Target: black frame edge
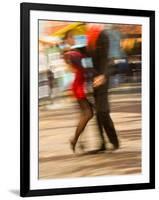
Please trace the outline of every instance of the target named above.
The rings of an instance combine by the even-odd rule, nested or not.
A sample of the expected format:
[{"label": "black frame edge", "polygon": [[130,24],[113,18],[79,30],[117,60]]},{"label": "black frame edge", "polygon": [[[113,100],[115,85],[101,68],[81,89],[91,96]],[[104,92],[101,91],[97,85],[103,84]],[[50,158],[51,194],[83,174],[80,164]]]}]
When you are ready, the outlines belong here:
[{"label": "black frame edge", "polygon": [[29,127],[30,127],[29,118],[30,120],[29,113],[30,109],[29,102],[30,94],[29,89],[29,67],[28,69],[29,63],[29,9],[26,8],[26,4],[21,3],[23,4],[20,4],[20,26],[21,24],[20,31],[20,77],[20,85],[21,83],[20,90],[20,196],[24,197],[25,195],[26,197],[29,192],[30,184],[30,135],[29,137],[30,132]]},{"label": "black frame edge", "polygon": [[29,59],[30,43],[29,45],[30,37],[30,24],[29,20],[30,10],[45,10],[52,11],[56,10],[59,11],[89,13],[97,13],[104,14],[108,12],[107,14],[114,14],[114,11],[118,13],[115,15],[125,15],[149,17],[150,19],[150,128],[150,132],[155,132],[155,121],[154,117],[155,109],[155,11],[145,10],[135,10],[112,8],[86,7],[81,6],[63,5],[44,4],[30,3],[20,3],[20,22],[21,26],[20,39],[20,77],[21,75],[20,82],[21,85],[20,90],[21,95],[20,98],[21,102],[20,107],[20,125],[21,123],[20,130],[20,189],[20,196],[25,197],[34,196],[55,195],[74,194],[85,193],[108,192],[130,190],[154,189],[155,187],[155,134],[150,134],[150,182],[148,183],[117,185],[85,187],[52,189],[30,190],[30,124],[29,120],[30,120],[29,114],[30,110],[30,85],[29,76],[30,68],[29,64],[30,58]]},{"label": "black frame edge", "polygon": [[154,189],[153,185],[149,183],[140,183],[138,184],[129,184],[117,185],[99,186],[92,186],[84,187],[68,188],[50,189],[49,189],[31,190],[27,195],[28,197],[35,196],[42,196],[59,195],[66,195],[75,194],[96,193],[113,192],[126,191],[139,190]]},{"label": "black frame edge", "polygon": [[142,17],[149,16],[150,16],[155,12],[151,10],[144,10],[119,8],[101,7],[85,6],[75,5],[71,5],[53,4],[37,3],[33,3],[23,2],[25,3],[20,3],[23,4],[27,9],[34,10],[45,10],[50,11],[73,12],[83,13],[108,14],[114,15],[135,16],[144,16]]},{"label": "black frame edge", "polygon": [[150,21],[150,121],[150,131],[149,129],[150,137],[150,182],[154,189],[155,187],[155,11],[153,11],[151,12]]}]

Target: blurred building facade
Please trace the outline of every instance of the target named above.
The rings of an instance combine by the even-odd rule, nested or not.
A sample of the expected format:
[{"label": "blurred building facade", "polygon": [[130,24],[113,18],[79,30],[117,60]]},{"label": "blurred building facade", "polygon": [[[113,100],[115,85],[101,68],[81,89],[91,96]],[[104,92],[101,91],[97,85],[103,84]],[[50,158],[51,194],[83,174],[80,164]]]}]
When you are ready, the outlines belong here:
[{"label": "blurred building facade", "polygon": [[[74,27],[74,23],[58,21],[39,21],[39,99],[47,98],[48,97],[52,98],[56,98],[57,96],[64,95],[69,92],[69,85],[73,79],[73,75],[69,70],[68,72],[67,66],[63,59],[61,55],[61,50],[60,46],[62,46],[61,34],[63,29],[67,30],[70,26]],[[123,66],[121,58],[126,58],[129,65],[129,71],[126,77],[122,73],[112,77],[111,87],[114,87],[123,82],[130,81],[141,82],[141,52],[142,36],[141,31],[142,27],[139,25],[132,25],[114,24],[112,27],[112,32],[110,27],[108,31],[111,35],[112,41],[112,45],[116,45],[116,48],[112,46],[111,50],[114,55],[118,53],[114,51],[116,50],[119,43],[118,47],[122,53],[119,58],[122,66]],[[86,43],[86,38],[84,34],[83,29],[84,25],[81,23],[82,28],[77,31],[81,34],[76,35],[75,39],[76,41],[76,45],[78,45]],[[53,33],[60,33],[56,35]],[[89,83],[87,87],[90,87]],[[79,24],[78,28],[81,26]],[[105,26],[108,27],[108,25]],[[91,75],[91,69],[90,72]]]}]

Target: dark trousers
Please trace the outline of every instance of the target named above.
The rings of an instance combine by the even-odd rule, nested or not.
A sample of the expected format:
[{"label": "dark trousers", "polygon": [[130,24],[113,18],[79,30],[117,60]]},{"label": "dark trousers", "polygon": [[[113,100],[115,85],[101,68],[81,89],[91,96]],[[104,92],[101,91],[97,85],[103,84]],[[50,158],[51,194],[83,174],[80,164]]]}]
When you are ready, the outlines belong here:
[{"label": "dark trousers", "polygon": [[119,143],[118,139],[113,122],[110,116],[110,113],[108,99],[108,93],[109,75],[112,73],[108,71],[110,70],[108,55],[109,45],[109,38],[106,30],[103,30],[100,34],[96,42],[96,48],[92,49],[89,51],[90,55],[92,58],[95,74],[94,75],[95,77],[99,75],[105,75],[106,79],[105,83],[95,88],[94,89],[94,94],[96,110],[97,122],[99,130],[100,135],[102,140],[102,145],[106,144],[105,143],[104,138],[104,131],[106,135],[107,134],[109,141],[113,144],[115,148],[119,148]]},{"label": "dark trousers", "polygon": [[114,146],[114,148],[118,148],[119,147],[119,143],[115,128],[112,120],[110,116],[108,100],[108,97],[107,93],[103,93],[101,94],[95,94],[94,97],[95,97],[96,113],[97,122],[101,139],[102,141],[101,145],[105,145],[104,135],[104,131],[106,135],[107,134],[109,140]]}]

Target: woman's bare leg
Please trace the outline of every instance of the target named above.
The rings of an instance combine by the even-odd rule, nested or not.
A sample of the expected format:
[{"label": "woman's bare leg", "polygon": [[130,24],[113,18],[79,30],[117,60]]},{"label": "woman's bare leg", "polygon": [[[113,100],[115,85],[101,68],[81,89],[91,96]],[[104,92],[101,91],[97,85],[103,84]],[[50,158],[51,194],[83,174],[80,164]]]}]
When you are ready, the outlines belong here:
[{"label": "woman's bare leg", "polygon": [[79,137],[84,130],[88,122],[93,116],[93,110],[87,99],[82,99],[78,101],[80,106],[81,112],[81,114],[79,122],[75,132],[74,138],[71,140],[71,144],[73,151],[75,151],[75,147]]}]

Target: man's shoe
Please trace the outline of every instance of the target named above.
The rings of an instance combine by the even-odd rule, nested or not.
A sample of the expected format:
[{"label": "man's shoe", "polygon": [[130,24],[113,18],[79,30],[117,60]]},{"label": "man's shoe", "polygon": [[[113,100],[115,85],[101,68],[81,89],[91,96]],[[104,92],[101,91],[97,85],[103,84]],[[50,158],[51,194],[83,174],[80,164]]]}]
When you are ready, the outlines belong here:
[{"label": "man's shoe", "polygon": [[120,145],[119,147],[119,143],[115,144],[113,144],[113,150],[115,150],[119,149]]}]

